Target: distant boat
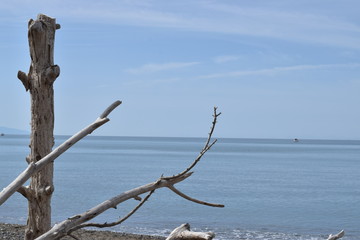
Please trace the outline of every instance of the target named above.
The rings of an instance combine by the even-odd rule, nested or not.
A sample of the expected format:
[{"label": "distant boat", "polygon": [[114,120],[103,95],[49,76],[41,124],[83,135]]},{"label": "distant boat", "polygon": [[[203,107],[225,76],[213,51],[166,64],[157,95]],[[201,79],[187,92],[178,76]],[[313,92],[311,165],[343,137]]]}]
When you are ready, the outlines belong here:
[{"label": "distant boat", "polygon": [[1,132],[0,136],[4,136],[6,134],[2,133]]},{"label": "distant boat", "polygon": [[294,142],[299,142],[299,139],[298,138],[294,138],[293,141]]}]

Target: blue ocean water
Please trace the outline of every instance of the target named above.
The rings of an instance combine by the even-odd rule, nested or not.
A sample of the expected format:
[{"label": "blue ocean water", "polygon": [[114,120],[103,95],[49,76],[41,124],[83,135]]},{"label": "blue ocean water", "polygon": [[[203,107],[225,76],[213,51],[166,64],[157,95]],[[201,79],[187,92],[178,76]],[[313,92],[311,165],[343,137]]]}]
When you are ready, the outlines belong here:
[{"label": "blue ocean water", "polygon": [[[111,229],[119,231],[148,234],[167,235],[172,229],[188,221],[194,230],[205,231],[214,231],[217,239],[252,239],[315,240],[326,239],[328,234],[345,230],[346,234],[345,240],[357,239],[360,234],[360,141],[302,140],[295,142],[291,140],[257,139],[220,139],[194,169],[194,175],[176,186],[188,195],[201,200],[224,204],[226,208],[214,208],[193,203],[183,199],[166,189],[158,189],[145,205],[122,225]],[[129,189],[157,180],[162,175],[173,175],[183,170],[196,158],[206,139],[196,138],[105,137],[90,136],[78,143],[55,161],[55,190],[53,198],[53,222],[55,223],[82,212],[103,201]],[[26,166],[25,158],[29,151],[29,140],[27,136],[8,135],[0,137],[0,188],[6,187]],[[16,194],[0,207],[0,222],[17,223],[25,224],[27,203],[20,194]],[[127,214],[137,203],[134,199],[118,206],[118,210],[112,209],[93,220],[98,222],[113,221]],[[67,137],[57,136],[56,146],[65,141]]]}]

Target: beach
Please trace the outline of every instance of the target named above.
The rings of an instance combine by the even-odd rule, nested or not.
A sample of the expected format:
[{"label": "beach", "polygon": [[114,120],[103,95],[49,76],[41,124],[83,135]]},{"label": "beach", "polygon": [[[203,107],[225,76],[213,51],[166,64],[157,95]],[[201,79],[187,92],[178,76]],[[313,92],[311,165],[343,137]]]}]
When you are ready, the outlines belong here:
[{"label": "beach", "polygon": [[[123,233],[108,231],[81,230],[78,230],[72,234],[78,239],[97,240],[155,240],[164,240],[165,237],[156,236],[142,235]],[[23,225],[0,223],[0,240],[16,240],[23,239],[24,237],[25,226]],[[70,240],[75,238],[67,237],[61,238],[65,240]]]}]

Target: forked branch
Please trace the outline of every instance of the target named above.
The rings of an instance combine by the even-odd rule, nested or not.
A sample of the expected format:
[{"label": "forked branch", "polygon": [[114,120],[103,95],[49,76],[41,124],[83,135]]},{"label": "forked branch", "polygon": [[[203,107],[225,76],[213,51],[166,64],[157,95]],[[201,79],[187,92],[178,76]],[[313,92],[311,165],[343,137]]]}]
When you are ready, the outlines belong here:
[{"label": "forked branch", "polygon": [[92,208],[87,211],[69,218],[59,223],[54,225],[53,228],[41,236],[36,239],[41,240],[59,239],[67,235],[72,232],[74,228],[94,218],[109,209],[114,208],[121,203],[128,200],[136,197],[142,194],[155,190],[159,188],[168,187],[169,185],[173,185],[184,180],[192,175],[192,173],[187,173],[180,177],[169,180],[164,180],[160,179],[154,182],[138,187],[122,193],[110,199],[103,202]]},{"label": "forked branch", "polygon": [[[184,180],[192,175],[190,171],[200,160],[203,155],[215,144],[216,140],[210,144],[211,138],[219,115],[214,107],[214,120],[213,120],[209,135],[204,147],[198,156],[191,165],[182,172],[171,177],[161,177],[156,181],[122,193],[94,207],[83,213],[71,217],[64,221],[54,225],[52,229],[38,238],[38,240],[51,239],[58,239],[70,234],[78,229],[91,226],[94,227],[106,227],[118,225],[124,221],[142,206],[145,202],[156,189],[166,187],[170,189],[182,197],[193,202],[214,207],[225,207],[221,204],[214,204],[201,201],[190,197],[184,194],[175,188],[174,185]],[[109,224],[107,223],[103,224],[85,223],[111,208],[116,208],[121,203],[130,199],[139,197],[137,196],[149,192],[150,192],[148,196],[132,211],[123,219]]]},{"label": "forked branch", "polygon": [[212,124],[208,137],[204,146],[197,157],[189,167],[182,172],[178,174],[171,177],[162,177],[162,179],[168,179],[175,178],[182,175],[187,173],[188,172],[200,161],[202,157],[217,141],[217,139],[216,139],[211,143],[210,143],[217,121],[217,117],[221,115],[221,111],[220,113],[217,113],[217,107],[214,107],[213,121]]},{"label": "forked branch", "polygon": [[82,228],[89,227],[94,227],[101,228],[112,227],[120,224],[124,222],[125,221],[137,211],[150,197],[155,191],[156,190],[153,190],[148,193],[148,194],[139,204],[124,217],[120,219],[117,221],[111,223],[107,223],[107,222],[102,224],[96,223],[90,223],[82,224],[70,230],[70,231],[68,234],[77,230]]}]

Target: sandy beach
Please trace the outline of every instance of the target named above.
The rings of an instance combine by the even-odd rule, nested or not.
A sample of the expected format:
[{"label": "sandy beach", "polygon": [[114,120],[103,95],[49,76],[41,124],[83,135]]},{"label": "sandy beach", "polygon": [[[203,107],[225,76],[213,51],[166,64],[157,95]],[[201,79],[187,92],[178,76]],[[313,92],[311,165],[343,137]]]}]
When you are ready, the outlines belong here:
[{"label": "sandy beach", "polygon": [[[134,234],[122,233],[107,231],[78,230],[72,234],[79,239],[94,240],[152,240],[164,240],[164,237],[155,236],[139,235]],[[12,224],[0,223],[0,240],[19,240],[24,238],[24,230],[25,226],[21,225]],[[68,237],[62,239],[68,240],[72,240],[75,238]]]}]

